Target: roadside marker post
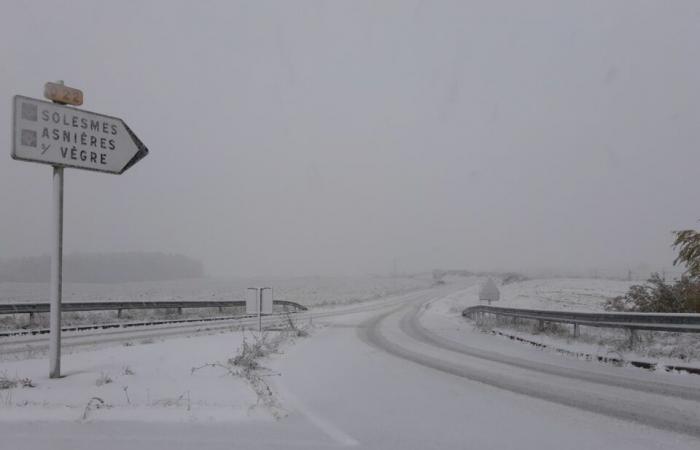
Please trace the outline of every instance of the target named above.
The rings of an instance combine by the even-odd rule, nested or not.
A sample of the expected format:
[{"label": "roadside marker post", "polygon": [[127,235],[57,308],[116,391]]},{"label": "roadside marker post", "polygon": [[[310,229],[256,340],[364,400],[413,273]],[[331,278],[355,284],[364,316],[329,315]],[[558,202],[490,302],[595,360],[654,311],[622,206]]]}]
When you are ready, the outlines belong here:
[{"label": "roadside marker post", "polygon": [[52,234],[50,296],[49,378],[61,378],[61,327],[64,174],[65,167],[115,174],[121,174],[147,155],[149,151],[124,122],[118,118],[78,109],[67,105],[80,106],[83,102],[83,91],[63,85],[63,81],[45,84],[44,95],[54,103],[17,95],[13,99],[13,120],[12,159],[53,165],[52,190]]}]

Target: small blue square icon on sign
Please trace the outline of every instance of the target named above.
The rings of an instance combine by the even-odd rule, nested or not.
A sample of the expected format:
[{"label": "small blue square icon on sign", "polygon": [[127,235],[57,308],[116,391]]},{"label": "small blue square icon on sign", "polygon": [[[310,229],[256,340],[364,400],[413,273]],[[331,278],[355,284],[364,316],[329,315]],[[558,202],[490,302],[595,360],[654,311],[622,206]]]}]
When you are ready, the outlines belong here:
[{"label": "small blue square icon on sign", "polygon": [[36,131],[23,129],[21,131],[21,144],[25,146],[32,147],[37,147],[37,135]]},{"label": "small blue square icon on sign", "polygon": [[33,121],[37,121],[38,117],[37,109],[37,105],[32,104],[28,103],[22,103],[21,111],[21,115],[22,119]]}]

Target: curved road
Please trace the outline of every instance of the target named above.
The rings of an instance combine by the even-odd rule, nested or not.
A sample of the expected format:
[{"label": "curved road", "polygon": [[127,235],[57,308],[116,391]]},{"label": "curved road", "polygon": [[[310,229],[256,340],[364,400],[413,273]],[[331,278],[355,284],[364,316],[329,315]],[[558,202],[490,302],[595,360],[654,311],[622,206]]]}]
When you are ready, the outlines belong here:
[{"label": "curved road", "polygon": [[600,365],[589,363],[591,370],[583,370],[566,366],[539,362],[478,348],[446,338],[426,328],[420,320],[426,302],[418,302],[380,315],[369,320],[362,329],[361,336],[365,341],[391,354],[427,367],[511,392],[625,420],[633,421],[657,428],[700,437],[700,389],[652,380],[643,380],[597,371]]}]

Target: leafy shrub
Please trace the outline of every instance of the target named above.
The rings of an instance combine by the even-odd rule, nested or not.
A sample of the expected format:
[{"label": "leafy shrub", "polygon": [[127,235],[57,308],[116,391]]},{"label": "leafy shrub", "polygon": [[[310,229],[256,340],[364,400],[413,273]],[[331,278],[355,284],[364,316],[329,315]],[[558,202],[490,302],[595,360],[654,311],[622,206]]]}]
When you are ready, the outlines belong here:
[{"label": "leafy shrub", "polygon": [[688,276],[696,281],[700,281],[700,233],[694,230],[683,230],[674,232],[676,238],[673,244],[673,248],[679,248],[679,252],[678,256],[673,265],[681,263],[686,265]]},{"label": "leafy shrub", "polygon": [[616,297],[607,301],[605,306],[605,310],[616,311],[672,313],[700,313],[700,282],[685,276],[671,284],[660,277],[658,273],[653,273],[645,285],[633,285],[625,295]]}]

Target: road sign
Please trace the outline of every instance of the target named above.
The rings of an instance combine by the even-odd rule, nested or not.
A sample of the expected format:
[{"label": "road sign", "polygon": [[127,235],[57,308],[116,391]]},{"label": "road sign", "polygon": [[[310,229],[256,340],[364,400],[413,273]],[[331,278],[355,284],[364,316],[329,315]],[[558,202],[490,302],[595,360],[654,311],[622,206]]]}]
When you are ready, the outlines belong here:
[{"label": "road sign", "polygon": [[261,310],[261,314],[272,314],[273,310],[273,290],[270,288],[264,288],[261,292],[262,301]]},{"label": "road sign", "polygon": [[83,104],[83,93],[81,90],[69,87],[59,83],[46,82],[44,89],[44,97],[57,103],[74,105],[75,106],[79,106]]},{"label": "road sign", "polygon": [[264,314],[272,314],[273,310],[273,290],[268,287],[263,288],[248,288],[246,292],[246,314],[255,315],[259,313]]},{"label": "road sign", "polygon": [[498,301],[500,298],[500,293],[498,288],[494,281],[490,277],[482,286],[479,292],[479,301],[487,301],[489,304],[493,301]]},{"label": "road sign", "polygon": [[15,96],[13,100],[13,140],[12,155],[13,159],[49,164],[54,166],[67,167],[117,174],[122,173],[148,154],[148,150],[122,119],[22,96]]},{"label": "road sign", "polygon": [[148,154],[148,150],[121,119],[65,106],[65,104],[82,105],[83,91],[65,86],[61,80],[57,83],[46,83],[44,95],[55,103],[21,96],[13,97],[13,132],[12,155],[14,159],[53,165],[53,200],[50,288],[49,377],[61,378],[61,329],[63,234],[63,205],[64,167],[69,167],[118,174],[122,173]]},{"label": "road sign", "polygon": [[[262,314],[272,314],[273,300],[273,289],[269,287],[251,287],[247,289],[246,304],[246,314],[257,314],[258,318],[258,328],[261,333],[262,331]],[[269,291],[269,295],[264,294]]]},{"label": "road sign", "polygon": [[258,288],[248,288],[246,291],[246,314],[253,315],[257,315],[259,311],[259,293]]}]

